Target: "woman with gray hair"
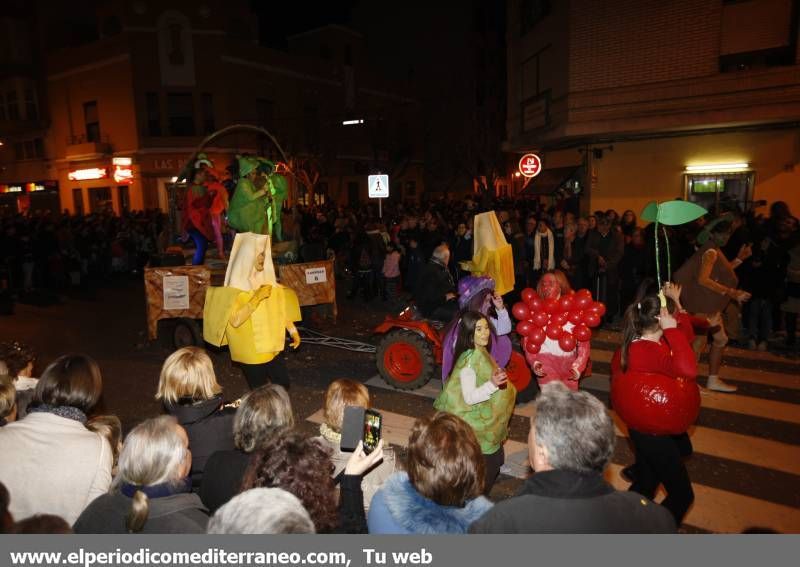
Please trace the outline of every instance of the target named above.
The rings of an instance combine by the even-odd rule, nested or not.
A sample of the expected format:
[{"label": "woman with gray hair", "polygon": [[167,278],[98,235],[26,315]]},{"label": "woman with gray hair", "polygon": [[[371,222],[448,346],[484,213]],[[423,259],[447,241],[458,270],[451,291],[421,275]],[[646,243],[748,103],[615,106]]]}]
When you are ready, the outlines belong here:
[{"label": "woman with gray hair", "polygon": [[95,499],[80,516],[73,527],[75,533],[204,533],[208,517],[199,497],[191,492],[191,483],[188,477],[192,460],[186,432],[173,416],[161,416],[143,422],[134,428],[125,439],[119,460],[119,473],[112,484],[112,491]]},{"label": "woman with gray hair", "polygon": [[471,533],[670,533],[676,532],[674,520],[666,509],[639,495],[615,490],[602,476],[611,458],[615,443],[614,425],[603,403],[587,392],[569,390],[560,382],[545,384],[535,404],[528,441],[529,459],[535,473],[525,483],[517,496],[498,503],[469,529]]},{"label": "woman with gray hair", "polygon": [[315,527],[308,512],[296,496],[280,488],[254,488],[241,493],[219,508],[210,520],[207,529],[208,534],[315,534]]},{"label": "woman with gray hair", "polygon": [[212,513],[239,493],[244,473],[250,461],[250,454],[261,444],[273,438],[278,430],[291,429],[295,424],[289,397],[284,387],[270,383],[251,391],[243,397],[234,417],[233,430],[235,449],[219,451],[212,454],[206,464],[200,491],[200,496],[204,504]]}]

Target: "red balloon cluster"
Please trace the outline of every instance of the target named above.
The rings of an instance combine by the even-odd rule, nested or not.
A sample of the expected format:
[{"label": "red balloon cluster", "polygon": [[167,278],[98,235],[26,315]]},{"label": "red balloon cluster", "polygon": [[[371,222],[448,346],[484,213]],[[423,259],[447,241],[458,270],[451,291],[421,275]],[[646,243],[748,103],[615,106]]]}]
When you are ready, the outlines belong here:
[{"label": "red balloon cluster", "polygon": [[[574,350],[578,341],[590,341],[592,334],[590,328],[598,326],[605,311],[605,304],[593,301],[590,291],[585,289],[570,293],[557,299],[542,299],[532,288],[527,288],[522,291],[522,300],[512,306],[512,313],[517,320],[516,331],[523,337],[522,344],[527,354],[537,354],[546,338],[558,341],[561,349],[566,352]],[[568,322],[573,324],[572,332],[567,332],[563,326]]]}]

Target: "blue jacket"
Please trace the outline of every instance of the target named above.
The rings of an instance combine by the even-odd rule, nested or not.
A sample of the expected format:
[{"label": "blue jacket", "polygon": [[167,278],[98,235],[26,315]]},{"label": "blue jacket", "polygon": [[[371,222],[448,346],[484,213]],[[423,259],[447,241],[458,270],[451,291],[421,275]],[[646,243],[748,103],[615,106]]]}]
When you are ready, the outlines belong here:
[{"label": "blue jacket", "polygon": [[462,508],[439,505],[423,496],[412,486],[406,472],[398,472],[389,477],[382,488],[374,495],[368,514],[368,526],[370,534],[431,534],[466,533],[469,526],[492,507],[492,503],[484,497],[480,496],[470,501]]}]

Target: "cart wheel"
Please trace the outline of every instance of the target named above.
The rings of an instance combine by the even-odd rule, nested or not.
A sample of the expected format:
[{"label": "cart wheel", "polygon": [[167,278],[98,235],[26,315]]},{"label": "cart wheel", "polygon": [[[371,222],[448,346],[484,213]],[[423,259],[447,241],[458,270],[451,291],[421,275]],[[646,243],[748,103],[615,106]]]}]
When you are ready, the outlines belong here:
[{"label": "cart wheel", "polygon": [[410,390],[422,387],[430,380],[434,373],[436,366],[432,347],[427,340],[415,332],[406,330],[394,330],[385,335],[378,347],[376,360],[378,371],[387,383],[399,389]]},{"label": "cart wheel", "polygon": [[178,318],[173,329],[173,346],[177,349],[189,346],[202,346],[204,343],[202,332],[196,320],[187,318]]}]

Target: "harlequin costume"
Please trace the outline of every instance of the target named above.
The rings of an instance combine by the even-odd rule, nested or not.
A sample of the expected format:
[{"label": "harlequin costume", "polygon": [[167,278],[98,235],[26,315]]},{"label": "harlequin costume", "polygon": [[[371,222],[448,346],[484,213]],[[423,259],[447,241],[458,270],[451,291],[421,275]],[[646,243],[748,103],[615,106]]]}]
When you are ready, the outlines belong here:
[{"label": "harlequin costume", "polygon": [[284,358],[280,355],[285,345],[285,337],[287,330],[293,340],[292,347],[296,348],[300,343],[300,338],[293,322],[301,320],[298,298],[293,290],[277,283],[271,257],[270,236],[245,233],[236,235],[229,262],[223,287],[208,287],[204,309],[204,339],[211,344],[217,346],[229,345],[232,360],[241,364],[252,389],[266,382],[267,375],[274,382],[288,387],[289,381]]}]

